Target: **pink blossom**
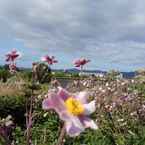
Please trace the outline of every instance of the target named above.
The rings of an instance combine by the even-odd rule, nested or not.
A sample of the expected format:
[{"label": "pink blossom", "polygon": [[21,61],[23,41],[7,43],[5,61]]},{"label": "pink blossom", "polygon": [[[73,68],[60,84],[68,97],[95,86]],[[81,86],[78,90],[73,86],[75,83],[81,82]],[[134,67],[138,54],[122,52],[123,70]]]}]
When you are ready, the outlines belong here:
[{"label": "pink blossom", "polygon": [[14,50],[13,50],[7,54],[6,55],[6,60],[7,62],[12,61],[12,62],[16,60],[15,59],[19,57],[20,55],[20,53],[18,51]]},{"label": "pink blossom", "polygon": [[15,60],[19,57],[21,56],[20,52],[16,51],[17,50],[12,50],[12,51],[6,54],[6,61],[9,62],[8,66],[9,64],[9,69],[11,73],[15,73],[17,68],[16,65]]},{"label": "pink blossom", "polygon": [[74,61],[75,68],[76,67],[81,67],[88,63],[89,61],[90,63],[90,60],[83,58],[79,59],[78,59]]},{"label": "pink blossom", "polygon": [[58,62],[55,58],[56,57],[52,56],[51,57],[47,55],[43,57],[42,56],[41,61],[46,62],[50,65],[51,65]]},{"label": "pink blossom", "polygon": [[60,87],[58,87],[58,91],[50,90],[46,96],[46,99],[43,100],[42,105],[42,106],[44,110],[53,109],[57,112],[61,120],[63,120],[65,124],[65,128],[68,135],[72,137],[73,137],[77,136],[87,128],[97,129],[98,128],[95,122],[87,116],[94,112],[96,108],[95,105],[95,100],[92,101],[88,103],[88,93],[86,92],[80,92],[76,94],[75,95],[71,94],[64,89]]}]

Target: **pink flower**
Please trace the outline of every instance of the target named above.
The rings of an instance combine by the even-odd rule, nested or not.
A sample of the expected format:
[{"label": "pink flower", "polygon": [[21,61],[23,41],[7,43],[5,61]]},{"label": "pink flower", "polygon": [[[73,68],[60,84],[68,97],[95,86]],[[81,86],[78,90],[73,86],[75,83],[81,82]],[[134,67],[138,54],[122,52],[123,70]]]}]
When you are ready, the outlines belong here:
[{"label": "pink flower", "polygon": [[46,97],[47,97],[42,103],[42,105],[43,109],[47,110],[50,109],[54,109],[58,114],[61,120],[62,120],[65,122],[65,126],[67,134],[72,137],[78,136],[81,132],[85,130],[85,128],[89,128],[96,129],[98,128],[94,121],[87,116],[94,112],[96,108],[95,106],[95,102],[94,100],[89,103],[88,104],[87,92],[80,92],[75,95],[73,95],[68,92],[64,89],[60,87],[58,87],[58,91],[57,92],[50,90],[52,91],[49,91]]},{"label": "pink flower", "polygon": [[16,51],[17,50],[13,50],[7,54],[6,55],[6,61],[8,61],[6,62],[13,61],[11,62],[16,61],[14,60],[20,56],[20,52]]},{"label": "pink flower", "polygon": [[57,59],[56,61],[54,56],[51,56],[51,57],[47,55],[43,57],[42,56],[41,61],[46,62],[50,65],[51,65],[58,62]]},{"label": "pink flower", "polygon": [[15,60],[19,57],[21,56],[20,52],[16,51],[17,50],[12,50],[12,51],[6,54],[6,61],[9,62],[9,69],[11,73],[15,73],[17,68],[16,65]]},{"label": "pink flower", "polygon": [[76,60],[74,62],[75,67],[81,67],[88,63],[89,61],[90,63],[90,60],[83,58]]}]

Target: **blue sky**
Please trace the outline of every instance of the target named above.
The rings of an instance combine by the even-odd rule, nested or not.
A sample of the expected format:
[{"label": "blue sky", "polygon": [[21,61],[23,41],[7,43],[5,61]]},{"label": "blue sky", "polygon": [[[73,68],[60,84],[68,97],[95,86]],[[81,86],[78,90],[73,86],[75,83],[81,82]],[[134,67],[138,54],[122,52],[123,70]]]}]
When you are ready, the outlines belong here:
[{"label": "blue sky", "polygon": [[0,64],[5,64],[4,55],[13,48],[15,48],[21,52],[23,57],[18,62],[18,66],[30,67],[32,62],[40,60],[41,56],[48,54],[49,55],[54,55],[58,60],[60,62],[52,67],[57,68],[73,68],[72,62],[75,58],[84,57],[92,60],[86,67],[89,69],[99,69],[106,70],[115,69],[123,71],[130,71],[145,67],[145,0],[92,0],[45,0],[27,0],[23,1],[17,0],[1,0],[0,3]]}]

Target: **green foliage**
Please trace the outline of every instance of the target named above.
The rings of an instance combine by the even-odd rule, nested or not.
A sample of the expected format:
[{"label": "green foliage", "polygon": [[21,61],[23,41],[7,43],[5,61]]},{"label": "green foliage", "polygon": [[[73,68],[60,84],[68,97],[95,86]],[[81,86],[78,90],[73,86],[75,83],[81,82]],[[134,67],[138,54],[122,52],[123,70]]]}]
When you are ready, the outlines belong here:
[{"label": "green foliage", "polygon": [[26,70],[28,71],[20,71],[19,73],[20,77],[24,79],[24,80],[28,82],[32,81],[32,71]]},{"label": "green foliage", "polygon": [[[126,114],[126,115],[121,112],[118,114],[114,111],[112,115],[108,115],[108,113],[104,112],[101,113],[102,118],[100,118],[100,124],[99,129],[95,131],[90,129],[86,129],[80,136],[73,138],[68,137],[70,136],[66,136],[64,142],[65,140],[64,145],[79,145],[83,144],[88,145],[143,145],[145,142],[145,126],[139,120],[135,120]],[[52,111],[51,111],[47,113],[39,109],[40,114],[39,114],[35,120],[34,125],[32,129],[32,136],[33,144],[42,145],[53,145],[57,143],[57,141],[59,134],[60,126],[62,126],[60,121],[57,115]],[[25,141],[24,132],[25,131],[20,128],[16,128],[14,135],[16,139],[16,145],[25,145]],[[119,122],[117,118],[124,118],[123,122]],[[94,120],[96,118],[96,114],[94,114],[93,116]]]},{"label": "green foliage", "polygon": [[74,73],[62,72],[53,72],[53,75],[51,75],[55,78],[68,78],[66,79],[73,78],[79,78],[79,74],[78,73]]},{"label": "green foliage", "polygon": [[3,68],[1,69],[0,70],[0,80],[2,80],[2,82],[6,82],[9,77],[11,76],[8,70],[7,70]]},{"label": "green foliage", "polygon": [[0,117],[5,117],[10,114],[12,115],[14,119],[19,125],[23,126],[25,124],[23,124],[25,120],[24,121],[25,105],[25,97],[23,96],[0,96]]},{"label": "green foliage", "polygon": [[1,114],[3,113],[7,113],[6,112],[8,113],[12,108],[12,110],[18,108],[22,108],[24,106],[25,102],[25,97],[23,96],[0,96],[0,110]]},{"label": "green foliage", "polygon": [[68,73],[62,72],[53,72],[53,77],[59,77],[57,78],[64,77],[68,77],[70,75]]},{"label": "green foliage", "polygon": [[18,145],[25,145],[26,144],[25,139],[26,141],[24,134],[24,130],[20,129],[22,128],[18,126],[14,129],[16,130],[13,132],[13,138],[15,138],[15,144]]}]

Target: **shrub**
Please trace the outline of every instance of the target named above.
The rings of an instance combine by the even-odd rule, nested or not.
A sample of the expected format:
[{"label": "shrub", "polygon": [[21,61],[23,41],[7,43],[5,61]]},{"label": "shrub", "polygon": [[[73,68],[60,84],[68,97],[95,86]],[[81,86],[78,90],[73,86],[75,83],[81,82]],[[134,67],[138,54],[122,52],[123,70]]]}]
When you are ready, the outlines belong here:
[{"label": "shrub", "polygon": [[25,102],[26,100],[24,96],[0,96],[0,117],[4,118],[10,114],[11,114],[14,119],[14,122],[18,124],[19,125],[23,126],[25,121],[25,116],[24,118],[25,110]]}]

